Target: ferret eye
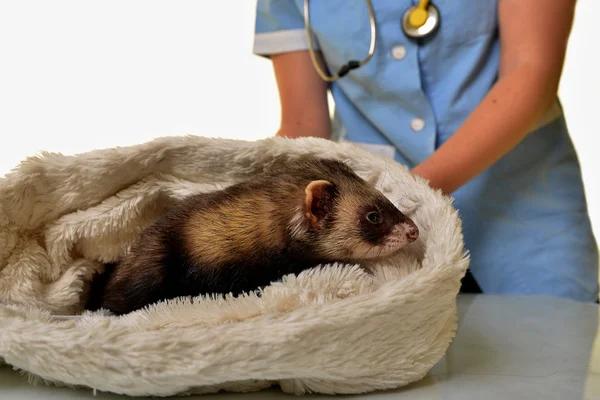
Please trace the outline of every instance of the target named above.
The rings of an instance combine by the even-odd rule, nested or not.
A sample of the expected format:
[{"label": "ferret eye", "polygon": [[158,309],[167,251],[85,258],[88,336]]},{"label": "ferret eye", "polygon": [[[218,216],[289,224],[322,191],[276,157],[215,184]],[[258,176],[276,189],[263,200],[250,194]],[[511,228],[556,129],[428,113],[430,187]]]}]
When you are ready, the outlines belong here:
[{"label": "ferret eye", "polygon": [[370,212],[366,215],[366,218],[370,223],[375,224],[380,224],[382,220],[381,216],[378,212],[374,211]]}]

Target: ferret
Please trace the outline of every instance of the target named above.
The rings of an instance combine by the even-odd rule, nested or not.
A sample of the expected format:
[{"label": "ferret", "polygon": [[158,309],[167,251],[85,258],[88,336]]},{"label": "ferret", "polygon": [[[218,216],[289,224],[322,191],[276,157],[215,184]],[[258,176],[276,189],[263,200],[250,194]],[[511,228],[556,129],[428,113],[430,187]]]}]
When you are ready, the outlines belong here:
[{"label": "ferret", "polygon": [[160,301],[186,296],[197,296],[203,294],[231,294],[235,296],[257,290],[289,274],[295,274],[318,265],[336,262],[354,264],[390,255],[417,239],[420,234],[416,224],[389,201],[381,192],[361,178],[345,163],[331,159],[304,156],[289,161],[277,171],[265,172],[251,179],[214,192],[193,195],[184,199],[144,230],[121,260],[111,266],[92,286],[92,298],[87,309],[103,308],[117,315],[126,314]]}]

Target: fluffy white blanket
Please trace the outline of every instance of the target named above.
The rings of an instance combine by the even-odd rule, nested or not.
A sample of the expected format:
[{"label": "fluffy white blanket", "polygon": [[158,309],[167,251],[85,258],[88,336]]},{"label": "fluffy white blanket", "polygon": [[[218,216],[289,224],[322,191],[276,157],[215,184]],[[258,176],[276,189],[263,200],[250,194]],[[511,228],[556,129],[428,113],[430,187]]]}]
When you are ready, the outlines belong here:
[{"label": "fluffy white blanket", "polygon": [[[430,189],[424,181],[413,178],[405,167],[352,145],[311,138],[293,140],[274,138],[253,142],[187,136],[163,138],[131,147],[99,150],[73,156],[46,153],[26,160],[0,181],[0,360],[28,374],[33,380],[125,394],[166,396],[175,394],[257,390],[276,384],[287,393],[360,393],[398,387],[420,379],[442,358],[457,329],[455,299],[469,260],[463,246],[460,220],[449,199]],[[159,304],[122,317],[82,312],[88,281],[104,262],[118,259],[141,231],[177,199],[199,191],[210,191],[250,177],[270,167],[274,160],[306,153],[341,159],[376,186],[418,224],[422,236],[399,255],[378,264],[358,266],[329,265],[286,278],[269,286],[261,297],[183,299]]]}]

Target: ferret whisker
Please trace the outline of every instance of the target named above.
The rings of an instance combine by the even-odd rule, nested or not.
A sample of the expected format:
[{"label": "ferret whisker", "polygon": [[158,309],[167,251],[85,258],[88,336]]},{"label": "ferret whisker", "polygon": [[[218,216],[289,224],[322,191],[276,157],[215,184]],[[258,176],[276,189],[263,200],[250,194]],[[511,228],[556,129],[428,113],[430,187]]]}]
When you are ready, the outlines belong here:
[{"label": "ferret whisker", "polygon": [[400,203],[407,198],[409,194],[407,193],[406,193],[403,195],[397,200],[391,202],[396,206],[399,207]]},{"label": "ferret whisker", "polygon": [[336,240],[335,245],[338,248],[347,248],[349,249],[351,254],[353,254],[355,248],[353,248],[347,244],[353,239],[351,238],[343,238],[345,239],[340,239]]},{"label": "ferret whisker", "polygon": [[379,262],[381,254],[384,248],[384,246],[380,246],[379,252],[376,258],[375,259],[376,262]]},{"label": "ferret whisker", "polygon": [[369,244],[367,247],[368,247],[366,251],[362,254],[360,258],[362,259],[365,258],[366,254],[367,254],[375,247]]},{"label": "ferret whisker", "polygon": [[386,165],[386,167],[384,170],[384,174],[382,179],[380,183],[380,190],[383,190],[387,176],[387,171],[388,173],[389,166],[388,162],[386,158],[384,158],[384,161]]}]

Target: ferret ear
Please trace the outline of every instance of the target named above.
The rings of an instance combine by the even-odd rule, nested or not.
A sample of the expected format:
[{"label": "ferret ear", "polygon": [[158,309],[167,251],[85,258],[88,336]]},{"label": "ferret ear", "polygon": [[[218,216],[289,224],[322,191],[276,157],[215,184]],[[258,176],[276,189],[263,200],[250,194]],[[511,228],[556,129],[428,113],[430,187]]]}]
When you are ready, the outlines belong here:
[{"label": "ferret ear", "polygon": [[305,214],[309,221],[313,226],[317,226],[332,210],[335,191],[335,186],[327,180],[317,180],[309,183],[305,189]]}]

